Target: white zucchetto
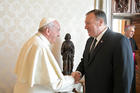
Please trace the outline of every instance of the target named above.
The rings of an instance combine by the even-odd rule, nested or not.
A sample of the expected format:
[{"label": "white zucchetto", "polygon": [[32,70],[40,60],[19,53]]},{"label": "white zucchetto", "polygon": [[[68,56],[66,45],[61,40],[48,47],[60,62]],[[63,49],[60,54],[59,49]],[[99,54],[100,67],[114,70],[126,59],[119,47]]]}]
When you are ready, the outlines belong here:
[{"label": "white zucchetto", "polygon": [[57,19],[51,18],[46,19],[45,16],[40,22],[39,28],[40,28],[56,20]]}]

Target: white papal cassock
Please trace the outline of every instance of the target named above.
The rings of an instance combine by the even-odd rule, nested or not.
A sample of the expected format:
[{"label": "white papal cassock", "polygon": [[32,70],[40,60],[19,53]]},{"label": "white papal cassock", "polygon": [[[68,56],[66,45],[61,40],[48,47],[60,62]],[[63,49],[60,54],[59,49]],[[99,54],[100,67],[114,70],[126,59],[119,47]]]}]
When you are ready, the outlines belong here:
[{"label": "white papal cassock", "polygon": [[15,72],[17,76],[17,80],[16,84],[14,88],[14,93],[51,93],[68,91],[72,91],[72,90],[74,86],[74,80],[72,76],[64,76],[61,72],[61,70],[52,53],[50,49],[50,44],[48,40],[39,32],[36,34],[26,43],[25,44],[21,50],[20,54],[17,61]]}]

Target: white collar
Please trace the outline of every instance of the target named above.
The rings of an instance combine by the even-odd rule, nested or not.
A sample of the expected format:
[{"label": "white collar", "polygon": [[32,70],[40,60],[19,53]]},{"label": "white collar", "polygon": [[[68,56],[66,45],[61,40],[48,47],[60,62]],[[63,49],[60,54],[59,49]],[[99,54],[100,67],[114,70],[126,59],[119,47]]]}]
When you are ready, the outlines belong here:
[{"label": "white collar", "polygon": [[108,27],[106,27],[99,35],[99,37],[98,35],[96,39],[98,40],[96,41],[100,41],[100,40],[106,31],[107,31]]},{"label": "white collar", "polygon": [[48,45],[51,46],[50,42],[48,40],[44,35],[39,32],[35,34],[41,38],[41,41],[42,39],[45,43],[46,44]]}]

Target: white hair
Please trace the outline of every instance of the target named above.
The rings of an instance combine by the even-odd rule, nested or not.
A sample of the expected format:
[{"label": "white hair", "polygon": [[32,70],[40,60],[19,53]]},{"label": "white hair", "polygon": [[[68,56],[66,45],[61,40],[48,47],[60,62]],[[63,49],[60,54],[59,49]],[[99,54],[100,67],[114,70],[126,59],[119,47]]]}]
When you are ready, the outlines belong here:
[{"label": "white hair", "polygon": [[126,32],[126,31],[130,30],[131,27],[135,29],[135,25],[128,25],[126,26],[124,31]]}]

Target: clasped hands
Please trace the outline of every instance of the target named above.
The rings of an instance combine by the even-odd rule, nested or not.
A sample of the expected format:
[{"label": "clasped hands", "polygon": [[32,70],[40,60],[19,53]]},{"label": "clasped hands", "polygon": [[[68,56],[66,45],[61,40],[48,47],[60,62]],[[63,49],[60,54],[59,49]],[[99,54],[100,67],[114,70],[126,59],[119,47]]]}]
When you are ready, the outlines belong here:
[{"label": "clasped hands", "polygon": [[71,76],[72,74],[72,76],[75,80],[76,85],[78,82],[79,84],[79,82],[81,78],[81,73],[78,71],[74,72],[72,72]]}]

